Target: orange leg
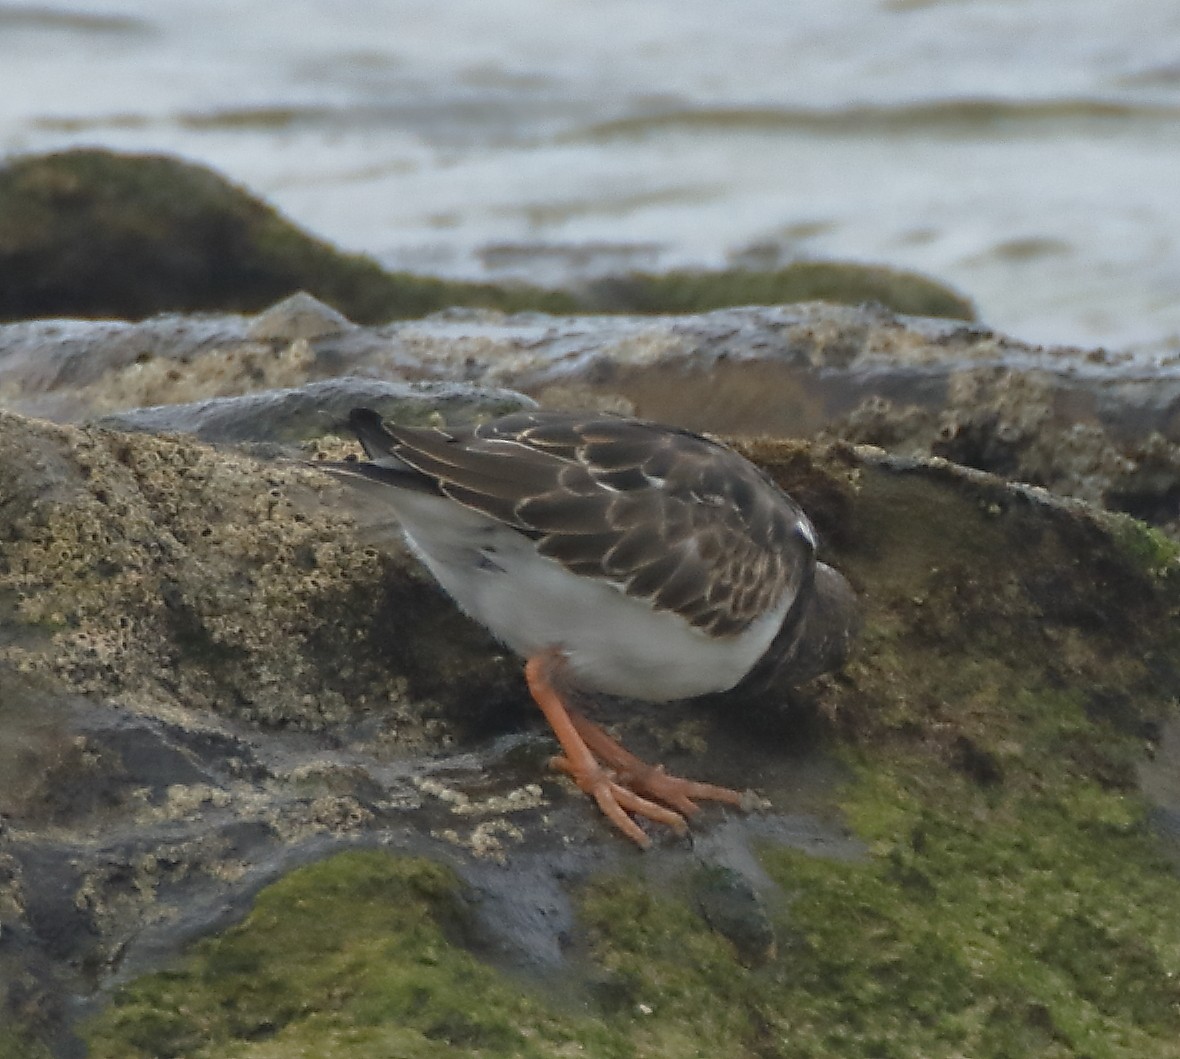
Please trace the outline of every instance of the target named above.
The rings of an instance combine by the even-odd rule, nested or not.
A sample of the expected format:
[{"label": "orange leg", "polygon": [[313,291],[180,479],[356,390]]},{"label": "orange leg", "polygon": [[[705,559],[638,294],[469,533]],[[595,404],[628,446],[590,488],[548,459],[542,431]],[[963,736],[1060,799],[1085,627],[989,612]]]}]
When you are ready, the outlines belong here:
[{"label": "orange leg", "polygon": [[571,708],[569,714],[574,727],[598,760],[610,766],[619,782],[650,798],[670,806],[689,817],[698,810],[695,800],[710,800],[740,806],[744,800],[740,791],[687,779],[666,773],[661,766],[649,765],[630,752],[599,726]]},{"label": "orange leg", "polygon": [[[688,828],[683,814],[695,812],[694,798],[707,798],[738,805],[742,801],[739,792],[673,777],[633,756],[599,727],[568,706],[554,683],[566,661],[562,652],[552,649],[529,658],[524,671],[532,695],[548,721],[564,753],[552,761],[554,766],[568,773],[582,790],[591,795],[611,822],[642,848],[650,847],[650,839],[627,813],[627,811],[673,828],[681,834]],[[599,757],[613,769],[609,772],[600,765]],[[680,811],[660,805],[652,799],[660,800]]]}]

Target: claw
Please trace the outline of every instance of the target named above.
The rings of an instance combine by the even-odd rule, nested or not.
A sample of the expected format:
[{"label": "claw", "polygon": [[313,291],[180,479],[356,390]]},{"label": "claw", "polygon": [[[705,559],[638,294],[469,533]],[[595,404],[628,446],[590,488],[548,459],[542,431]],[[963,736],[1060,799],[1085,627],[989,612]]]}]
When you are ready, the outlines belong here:
[{"label": "claw", "polygon": [[602,729],[566,703],[556,687],[554,678],[566,662],[562,652],[552,649],[530,658],[525,669],[530,690],[553,730],[564,753],[551,759],[551,766],[571,776],[579,788],[594,798],[602,812],[616,827],[643,849],[650,848],[651,840],[628,813],[668,826],[678,834],[687,833],[687,818],[699,810],[694,799],[718,801],[737,806],[744,804],[741,792],[668,775],[661,766],[651,766],[629,752]]}]

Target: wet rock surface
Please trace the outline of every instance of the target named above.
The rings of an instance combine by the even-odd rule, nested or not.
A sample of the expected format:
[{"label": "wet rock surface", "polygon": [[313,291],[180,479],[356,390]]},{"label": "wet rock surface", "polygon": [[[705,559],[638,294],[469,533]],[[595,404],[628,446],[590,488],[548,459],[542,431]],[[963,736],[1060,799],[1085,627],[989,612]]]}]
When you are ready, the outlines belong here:
[{"label": "wet rock surface", "polygon": [[[994,403],[1012,447],[1003,471],[1052,456],[1053,386],[1111,384],[1089,407],[1107,437],[1127,438],[1135,364],[1101,357],[1079,370],[1065,351],[1033,351],[984,332],[812,305],[656,321],[576,321],[453,314],[404,329],[318,328],[306,303],[298,332],[234,317],[193,322],[221,337],[139,362],[108,350],[113,325],[64,324],[83,383],[52,368],[61,347],[0,328],[0,367],[12,408],[52,399],[64,419],[109,414],[103,426],[58,424],[0,411],[0,999],[21,1036],[0,1037],[0,1054],[113,1055],[563,1055],[575,1043],[598,1054],[1057,1054],[1168,1055],[1180,1030],[1176,700],[1180,693],[1177,546],[1137,520],[919,453],[933,436],[967,454]],[[512,660],[450,605],[368,507],[313,465],[351,450],[315,412],[362,395],[423,416],[490,415],[516,400],[595,402],[731,433],[885,429],[857,403],[911,397],[913,431],[897,430],[896,455],[866,445],[762,438],[738,443],[801,502],[865,603],[863,645],[843,672],[803,687],[644,710],[604,701],[597,712],[635,751],[682,773],[758,791],[769,807],[748,815],[704,809],[687,842],[664,837],[644,856],[611,834],[585,799],[545,766],[553,747]],[[1166,437],[1165,364],[1150,427]],[[147,392],[207,402],[136,409]],[[923,383],[866,397],[877,379]],[[527,397],[471,385],[517,386]]]},{"label": "wet rock surface", "polygon": [[[334,485],[309,468],[257,461],[179,440],[66,428],[5,416],[6,451],[37,452],[37,461],[5,476],[5,725],[16,747],[3,811],[11,909],[4,937],[15,992],[46,1026],[64,1027],[190,938],[240,917],[259,886],[336,848],[372,844],[450,864],[465,888],[485,959],[542,977],[548,965],[575,976],[565,952],[585,927],[579,894],[595,880],[629,869],[634,853],[608,834],[589,806],[544,770],[549,745],[528,708],[515,667],[399,559],[354,541]],[[847,830],[838,793],[851,777],[847,746],[909,747],[981,790],[1004,784],[1023,757],[984,721],[996,706],[939,683],[961,667],[975,667],[984,686],[1045,687],[1080,697],[1096,731],[1072,748],[1116,790],[1134,787],[1133,765],[1109,760],[1098,733],[1112,727],[1152,743],[1178,686],[1168,628],[1175,605],[1166,549],[1146,531],[947,464],[901,463],[868,451],[761,442],[748,450],[806,504],[867,603],[866,649],[847,671],[790,702],[779,697],[669,711],[606,708],[636,750],[721,782],[751,784],[774,808],[747,818],[705,812],[691,848],[668,842],[642,868],[650,879],[704,876],[691,900],[705,932],[725,939],[739,965],[773,963],[784,925],[760,908],[785,894],[763,866],[765,847],[802,850],[810,856],[864,859],[869,847]],[[300,545],[320,552],[309,569],[292,559]],[[79,538],[79,527],[99,522],[103,536]],[[73,1048],[68,1032],[53,1041],[61,1055]],[[279,553],[260,556],[260,537]]]},{"label": "wet rock surface", "polygon": [[536,406],[534,401],[515,391],[480,388],[460,383],[391,383],[375,379],[345,376],[280,390],[180,404],[160,405],[117,413],[98,419],[97,425],[114,430],[191,435],[203,441],[215,443],[297,443],[325,434],[347,432],[347,418],[352,407],[367,406],[400,423],[415,424],[470,422]]},{"label": "wet rock surface", "polygon": [[1173,356],[1031,347],[971,325],[896,316],[881,309],[840,307],[820,303],[720,311],[693,317],[556,317],[459,310],[380,328],[344,327],[337,313],[301,295],[258,317],[167,317],[136,324],[41,322],[0,326],[0,392],[11,409],[71,422],[108,414],[114,426],[197,430],[181,413],[144,413],[144,406],[173,405],[359,375],[400,382],[464,384],[518,391],[551,406],[607,408],[719,434],[835,438],[876,445],[899,455],[933,455],[1101,504],[1174,529],[1180,516],[1180,362]]}]

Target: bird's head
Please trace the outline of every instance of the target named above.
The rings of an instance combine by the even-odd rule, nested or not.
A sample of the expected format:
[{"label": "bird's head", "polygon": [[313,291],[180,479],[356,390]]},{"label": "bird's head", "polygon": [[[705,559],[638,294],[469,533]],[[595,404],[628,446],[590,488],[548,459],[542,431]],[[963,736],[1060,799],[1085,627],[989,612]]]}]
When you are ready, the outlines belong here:
[{"label": "bird's head", "polygon": [[862,625],[859,602],[849,582],[836,569],[817,561],[809,588],[801,593],[795,605],[785,618],[780,631],[762,658],[731,693],[760,695],[773,689],[796,687],[819,675],[839,669],[847,659]]},{"label": "bird's head", "polygon": [[789,686],[798,685],[814,677],[840,668],[847,659],[863,624],[859,602],[850,584],[837,570],[821,562],[816,564],[813,589],[802,618],[802,628],[795,648],[786,659],[782,676]]}]

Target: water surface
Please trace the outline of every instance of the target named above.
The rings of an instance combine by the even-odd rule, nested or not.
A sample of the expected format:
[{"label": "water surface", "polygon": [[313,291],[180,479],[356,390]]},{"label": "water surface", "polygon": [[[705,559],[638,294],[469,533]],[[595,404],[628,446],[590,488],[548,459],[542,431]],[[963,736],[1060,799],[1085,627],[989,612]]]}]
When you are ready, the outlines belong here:
[{"label": "water surface", "polygon": [[1169,0],[842,0],[798,4],[753,0],[722,6],[708,0],[395,0],[296,0],[280,5],[217,0],[46,0],[0,4],[0,152],[41,151],[79,144],[171,153],[210,164],[273,201],[296,221],[348,249],[370,252],[388,264],[461,277],[519,275],[545,283],[629,267],[764,265],[799,257],[839,258],[917,268],[950,282],[975,298],[987,323],[1032,341],[1112,345],[1180,339],[1180,7]]}]

